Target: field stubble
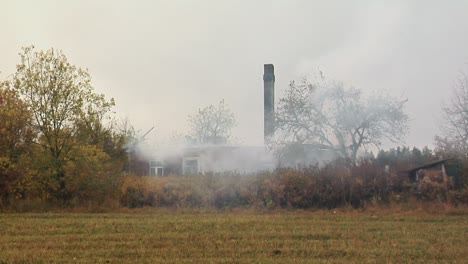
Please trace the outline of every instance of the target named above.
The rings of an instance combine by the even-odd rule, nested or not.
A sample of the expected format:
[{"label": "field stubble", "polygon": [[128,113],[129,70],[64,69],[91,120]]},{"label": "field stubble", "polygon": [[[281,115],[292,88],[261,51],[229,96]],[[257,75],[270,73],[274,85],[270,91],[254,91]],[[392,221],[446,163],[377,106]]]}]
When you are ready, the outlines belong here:
[{"label": "field stubble", "polygon": [[125,213],[90,214],[77,213],[0,214],[0,263],[48,263],[52,262],[91,263],[284,263],[366,263],[385,262],[396,263],[407,262],[418,263],[437,262],[465,263],[468,258],[468,212],[462,211],[455,214],[398,213],[345,212],[323,211],[314,212],[300,211],[284,211],[261,213],[251,211],[235,212],[219,212],[147,210],[130,210]]}]

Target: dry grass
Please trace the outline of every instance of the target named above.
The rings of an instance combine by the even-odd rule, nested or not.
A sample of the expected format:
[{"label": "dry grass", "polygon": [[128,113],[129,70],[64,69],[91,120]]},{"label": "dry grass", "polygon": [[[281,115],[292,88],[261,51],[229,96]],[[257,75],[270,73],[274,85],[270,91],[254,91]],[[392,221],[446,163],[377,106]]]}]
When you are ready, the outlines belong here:
[{"label": "dry grass", "polygon": [[102,214],[70,213],[6,214],[0,214],[0,263],[62,263],[66,262],[81,263],[227,263],[372,263],[441,262],[464,263],[468,260],[468,210],[452,210],[447,213],[432,214],[412,211],[393,212],[376,210],[372,212],[335,211],[281,211],[262,213],[251,211],[222,212],[189,210],[185,211],[143,209]]}]

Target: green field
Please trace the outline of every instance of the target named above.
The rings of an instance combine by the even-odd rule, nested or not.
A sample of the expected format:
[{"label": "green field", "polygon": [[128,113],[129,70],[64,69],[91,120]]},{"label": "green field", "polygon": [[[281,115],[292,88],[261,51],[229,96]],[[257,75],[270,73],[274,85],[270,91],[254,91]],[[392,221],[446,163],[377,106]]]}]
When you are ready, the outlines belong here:
[{"label": "green field", "polygon": [[349,212],[320,211],[316,212],[288,211],[261,213],[250,211],[235,212],[155,211],[134,210],[121,213],[99,214],[75,213],[0,214],[0,263],[96,263],[302,263],[338,262],[345,263],[424,263],[433,262],[468,263],[468,215],[466,211],[432,214],[427,213]]}]

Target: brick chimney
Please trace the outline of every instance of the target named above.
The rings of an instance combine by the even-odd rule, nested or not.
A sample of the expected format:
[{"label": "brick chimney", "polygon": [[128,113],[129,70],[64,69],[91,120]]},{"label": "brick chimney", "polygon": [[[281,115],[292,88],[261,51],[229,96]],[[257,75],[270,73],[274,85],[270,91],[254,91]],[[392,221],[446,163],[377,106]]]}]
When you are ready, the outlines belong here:
[{"label": "brick chimney", "polygon": [[274,85],[275,81],[274,68],[274,64],[264,64],[264,73],[263,77],[264,85],[264,144],[270,143],[274,135],[275,128],[274,111]]}]

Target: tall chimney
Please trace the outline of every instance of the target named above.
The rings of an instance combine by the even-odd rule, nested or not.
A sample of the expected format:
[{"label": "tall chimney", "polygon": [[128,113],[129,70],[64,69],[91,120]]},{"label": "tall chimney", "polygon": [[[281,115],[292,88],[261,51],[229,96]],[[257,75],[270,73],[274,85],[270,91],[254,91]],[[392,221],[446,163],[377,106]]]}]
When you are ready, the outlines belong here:
[{"label": "tall chimney", "polygon": [[274,85],[275,81],[274,68],[274,64],[264,64],[264,73],[263,77],[264,85],[264,144],[268,144],[271,140],[274,135],[275,128],[274,113]]}]

